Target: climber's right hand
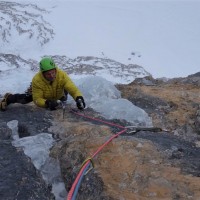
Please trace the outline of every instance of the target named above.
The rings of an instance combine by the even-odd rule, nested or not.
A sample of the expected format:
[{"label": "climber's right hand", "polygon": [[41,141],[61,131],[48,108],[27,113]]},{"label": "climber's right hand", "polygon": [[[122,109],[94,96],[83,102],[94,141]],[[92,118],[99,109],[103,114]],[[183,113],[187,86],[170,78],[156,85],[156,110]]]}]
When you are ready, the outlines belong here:
[{"label": "climber's right hand", "polygon": [[56,108],[58,105],[57,101],[55,100],[46,100],[45,103],[47,105],[47,109],[48,108],[51,110],[56,110]]}]

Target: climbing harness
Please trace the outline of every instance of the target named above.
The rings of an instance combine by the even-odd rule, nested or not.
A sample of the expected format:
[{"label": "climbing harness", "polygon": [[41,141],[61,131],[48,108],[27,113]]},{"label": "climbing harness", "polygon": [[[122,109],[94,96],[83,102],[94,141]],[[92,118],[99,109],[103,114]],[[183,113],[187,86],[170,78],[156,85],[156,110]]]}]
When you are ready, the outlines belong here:
[{"label": "climbing harness", "polygon": [[116,127],[122,129],[122,130],[118,132],[109,138],[104,144],[100,146],[92,156],[88,158],[83,162],[79,172],[68,194],[67,199],[68,200],[75,200],[78,193],[78,190],[80,186],[82,180],[84,176],[85,175],[93,168],[94,168],[93,158],[107,145],[115,138],[124,133],[127,132],[128,128],[129,129],[131,130],[127,133],[135,133],[142,130],[149,131],[157,131],[155,132],[162,131],[162,129],[161,128],[151,127],[143,127],[129,126],[125,127],[120,125],[109,122],[96,118],[91,117],[76,111],[76,110],[71,109],[71,112],[77,115],[94,121],[103,123],[113,127]]}]

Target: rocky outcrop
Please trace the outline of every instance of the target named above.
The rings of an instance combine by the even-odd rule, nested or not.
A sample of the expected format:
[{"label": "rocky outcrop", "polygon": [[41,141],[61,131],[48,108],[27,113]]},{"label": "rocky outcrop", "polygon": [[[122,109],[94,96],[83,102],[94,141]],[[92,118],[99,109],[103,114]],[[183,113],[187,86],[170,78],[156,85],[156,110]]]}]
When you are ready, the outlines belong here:
[{"label": "rocky outcrop", "polygon": [[199,84],[200,78],[195,76],[196,77],[181,78],[177,79],[171,79],[167,81],[164,81],[147,77],[135,80],[131,83],[127,85],[118,85],[117,88],[122,92],[122,96],[143,109],[152,117],[154,125],[162,128],[172,132],[177,135],[183,138],[191,141],[196,135],[199,131],[199,120],[198,113],[200,100],[199,96],[200,96]]},{"label": "rocky outcrop", "polygon": [[[105,200],[124,199],[129,200],[139,199],[144,200],[175,199],[195,200],[200,199],[200,167],[200,138],[197,131],[199,124],[199,90],[197,86],[180,82],[174,84],[170,81],[155,80],[151,77],[144,80],[138,80],[128,85],[117,85],[123,96],[145,110],[153,119],[154,126],[161,127],[154,132],[150,130],[133,132],[128,131],[114,139],[97,154],[93,160],[94,164],[94,168],[84,176],[78,194],[77,199],[82,200],[88,199]],[[11,146],[6,147],[6,143],[10,143],[10,132],[6,127],[6,122],[17,118],[22,127],[18,131],[22,133],[27,132],[31,135],[44,131],[53,135],[56,140],[54,147],[51,150],[50,156],[59,160],[63,181],[67,190],[70,189],[84,160],[91,156],[95,151],[111,137],[121,129],[80,117],[71,112],[70,106],[67,107],[64,117],[62,110],[50,111],[36,107],[32,104],[26,105],[17,104],[15,105],[9,105],[9,109],[5,112],[0,112],[1,135],[0,164],[3,168],[0,174],[0,180],[9,179],[5,186],[5,182],[1,180],[0,189],[0,194],[5,196],[11,191],[11,197],[16,197],[17,191],[22,191],[28,195],[24,197],[20,196],[22,200],[28,199],[37,194],[39,199],[51,199],[50,187],[47,187],[41,178],[40,173],[32,165],[29,159],[25,157],[22,151]],[[109,122],[91,109],[86,109],[83,114]],[[11,155],[16,157],[21,166],[27,166],[25,171],[23,167],[19,168],[12,165],[12,160]],[[7,178],[13,170],[18,170],[21,179],[12,175],[12,180]],[[125,126],[126,122],[118,120],[112,120],[111,122]],[[5,159],[9,156],[9,162]],[[19,183],[14,188],[15,183]],[[23,172],[19,171],[23,168]]]},{"label": "rocky outcrop", "polygon": [[[32,125],[37,126],[35,119],[30,116],[31,112],[29,108],[23,107],[16,108],[16,112],[0,113],[0,199],[5,200],[15,199],[28,200],[26,199],[35,200],[42,200],[40,199],[49,200],[53,200],[54,196],[51,192],[51,186],[48,186],[43,179],[40,173],[34,166],[30,159],[24,153],[23,149],[19,148],[12,147],[12,142],[11,131],[5,123],[13,119],[18,119],[22,122],[25,122],[26,126],[33,135],[37,129],[32,128],[27,124],[31,121],[26,119],[31,117]],[[29,116],[24,116],[26,112]]]},{"label": "rocky outcrop", "polygon": [[48,187],[44,181],[39,171],[36,170],[31,161],[28,157],[26,157],[22,149],[17,149],[12,146],[11,142],[7,141],[0,141],[0,180],[1,178],[0,185],[0,199],[8,200],[11,199],[27,199],[38,200],[42,199],[47,200],[53,200],[54,198],[53,194],[51,194],[51,188]]},{"label": "rocky outcrop", "polygon": [[[129,200],[138,199],[196,199],[200,198],[199,186],[200,182],[199,178],[199,165],[200,149],[195,147],[193,143],[187,142],[170,133],[162,132],[156,133],[143,131],[132,135],[127,133],[114,140],[99,153],[93,160],[95,166],[93,170],[86,175],[82,183],[77,199],[125,199]],[[79,170],[81,165],[86,158],[90,156],[109,138],[114,134],[113,130],[102,124],[91,123],[91,121],[81,121],[85,118],[78,118],[69,112],[63,121],[61,112],[56,112],[54,117],[55,121],[49,131],[55,133],[60,136],[60,141],[56,144],[52,150],[52,156],[59,158],[63,175],[68,190],[70,188]],[[86,115],[98,116],[93,113],[85,111]]]}]

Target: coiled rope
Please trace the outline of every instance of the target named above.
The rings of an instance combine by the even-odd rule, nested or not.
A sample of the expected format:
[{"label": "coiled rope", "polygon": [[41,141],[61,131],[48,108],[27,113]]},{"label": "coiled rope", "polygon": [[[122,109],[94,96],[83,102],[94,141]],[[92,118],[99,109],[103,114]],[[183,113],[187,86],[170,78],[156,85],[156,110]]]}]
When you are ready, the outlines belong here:
[{"label": "coiled rope", "polygon": [[99,119],[88,116],[84,114],[79,113],[73,110],[71,110],[71,112],[79,116],[95,121],[103,123],[114,127],[118,127],[118,128],[122,129],[122,130],[118,132],[107,140],[104,144],[100,146],[97,150],[91,157],[86,159],[83,163],[81,168],[70,190],[67,197],[67,200],[75,200],[76,196],[77,196],[78,190],[79,188],[84,175],[91,169],[90,166],[93,165],[92,159],[108,144],[115,138],[116,138],[121,134],[127,131],[127,130],[125,127],[109,122]]}]

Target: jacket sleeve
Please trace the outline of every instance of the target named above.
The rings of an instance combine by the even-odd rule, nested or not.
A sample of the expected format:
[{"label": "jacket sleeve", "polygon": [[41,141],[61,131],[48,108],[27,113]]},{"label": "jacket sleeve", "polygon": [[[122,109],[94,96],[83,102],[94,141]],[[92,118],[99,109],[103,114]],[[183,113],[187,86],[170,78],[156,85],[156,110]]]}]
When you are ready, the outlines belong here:
[{"label": "jacket sleeve", "polygon": [[32,83],[32,91],[33,101],[37,106],[42,107],[46,107],[45,101],[47,100],[43,98],[43,91],[40,87],[35,78],[33,78]]},{"label": "jacket sleeve", "polygon": [[66,73],[64,73],[64,75],[65,83],[64,88],[74,99],[75,100],[77,96],[83,96],[79,89],[77,87]]}]

